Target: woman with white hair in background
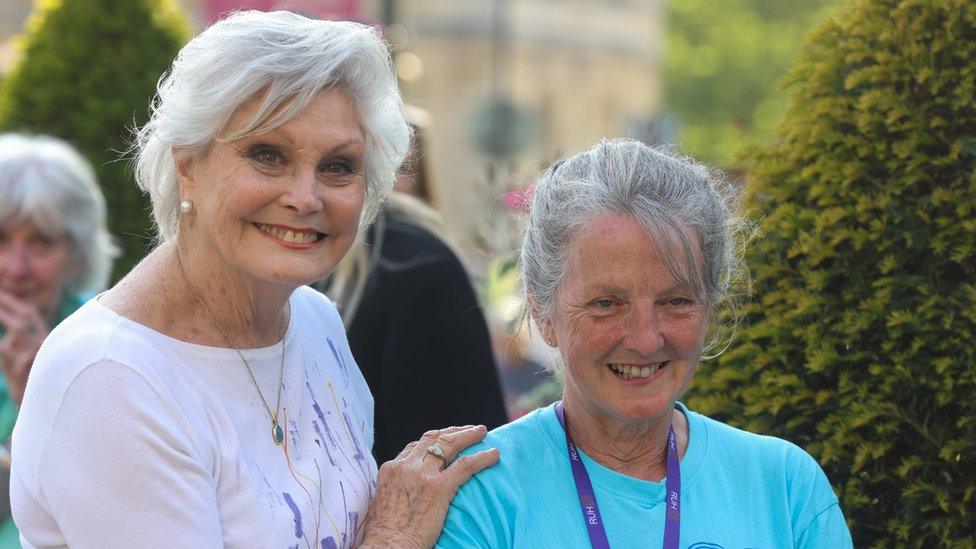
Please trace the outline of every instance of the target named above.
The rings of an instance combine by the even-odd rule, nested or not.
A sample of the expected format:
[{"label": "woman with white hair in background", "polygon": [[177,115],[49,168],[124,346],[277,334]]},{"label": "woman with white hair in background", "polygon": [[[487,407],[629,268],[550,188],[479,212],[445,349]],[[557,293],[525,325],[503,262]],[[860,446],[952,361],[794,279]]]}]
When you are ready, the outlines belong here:
[{"label": "woman with white hair in background", "polygon": [[330,301],[306,286],[333,269],[377,211],[406,152],[410,136],[387,50],[374,29],[355,23],[311,20],[292,13],[239,12],[212,26],[185,46],[160,84],[151,119],[139,132],[135,177],[151,198],[161,243],[116,286],[92,300],[51,333],[37,357],[13,440],[12,505],[25,546],[120,547],[271,547],[430,546],[436,539],[450,499],[462,481],[497,460],[497,451],[482,452],[448,464],[457,452],[484,437],[483,426],[456,427],[429,432],[378,471],[372,456],[373,400],[350,352],[339,315]]},{"label": "woman with white hair in background", "polygon": [[802,449],[784,440],[748,433],[695,413],[680,403],[704,352],[714,351],[723,338],[720,312],[729,310],[730,289],[743,269],[737,253],[745,224],[736,216],[733,188],[704,166],[630,140],[614,140],[556,164],[542,175],[536,187],[521,253],[521,269],[528,309],[545,342],[559,351],[565,387],[560,401],[491,432],[483,443],[500,449],[503,460],[462,487],[453,503],[438,547],[633,547],[698,548],[777,547],[850,548],[851,538],[835,494],[817,462]]},{"label": "woman with white hair in background", "polygon": [[[4,442],[6,459],[0,460],[0,475],[6,488],[10,468],[8,444],[34,357],[49,331],[82,305],[85,299],[104,289],[117,251],[107,230],[105,204],[93,170],[83,157],[66,143],[52,137],[5,134],[0,136],[0,362],[3,374],[0,378],[0,441]],[[0,547],[17,546],[18,535],[6,504],[8,490],[4,490]]]}]

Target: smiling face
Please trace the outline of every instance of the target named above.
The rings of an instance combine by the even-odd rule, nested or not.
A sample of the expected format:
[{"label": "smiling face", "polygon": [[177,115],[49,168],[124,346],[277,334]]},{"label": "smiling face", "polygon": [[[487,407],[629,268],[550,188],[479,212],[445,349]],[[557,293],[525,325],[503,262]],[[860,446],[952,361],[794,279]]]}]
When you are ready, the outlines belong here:
[{"label": "smiling face", "polygon": [[63,234],[51,235],[42,231],[31,221],[25,219],[0,226],[0,290],[9,294],[22,301],[33,304],[50,321],[58,307],[64,288],[78,272],[73,263],[69,238]]},{"label": "smiling face", "polygon": [[[549,318],[540,322],[540,330],[545,339],[558,347],[565,367],[567,406],[577,403],[599,419],[620,424],[642,423],[670,417],[675,402],[688,387],[699,359],[707,325],[708,307],[697,300],[693,291],[675,281],[643,226],[630,216],[606,215],[595,218],[569,243],[566,275],[557,290]],[[694,246],[693,252],[700,265],[700,252]]]},{"label": "smiling face", "polygon": [[[192,200],[194,207],[192,213],[183,216],[180,231],[190,247],[202,251],[197,257],[216,264],[211,265],[256,280],[296,287],[321,278],[331,271],[351,246],[356,236],[365,194],[365,139],[358,111],[342,91],[334,88],[320,94],[298,115],[272,131],[227,142],[217,139],[203,156],[180,164],[180,200]],[[229,121],[227,128],[233,131],[249,120],[259,101],[257,97],[242,106]]]}]

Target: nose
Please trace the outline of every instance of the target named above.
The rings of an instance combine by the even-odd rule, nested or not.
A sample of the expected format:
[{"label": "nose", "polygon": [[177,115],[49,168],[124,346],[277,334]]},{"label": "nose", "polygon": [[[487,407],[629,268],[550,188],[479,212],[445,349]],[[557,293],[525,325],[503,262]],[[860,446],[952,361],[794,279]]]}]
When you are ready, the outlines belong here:
[{"label": "nose", "polygon": [[664,344],[663,326],[660,314],[653,305],[646,305],[638,304],[633,306],[621,345],[626,349],[633,352],[642,358],[649,358],[659,350]]},{"label": "nose", "polygon": [[2,269],[9,278],[17,280],[23,279],[28,277],[30,273],[30,262],[28,252],[26,246],[19,242],[14,242],[6,251],[2,260]]},{"label": "nose", "polygon": [[321,211],[323,204],[320,186],[314,170],[298,172],[293,178],[287,190],[280,196],[279,203],[297,215],[302,216]]}]

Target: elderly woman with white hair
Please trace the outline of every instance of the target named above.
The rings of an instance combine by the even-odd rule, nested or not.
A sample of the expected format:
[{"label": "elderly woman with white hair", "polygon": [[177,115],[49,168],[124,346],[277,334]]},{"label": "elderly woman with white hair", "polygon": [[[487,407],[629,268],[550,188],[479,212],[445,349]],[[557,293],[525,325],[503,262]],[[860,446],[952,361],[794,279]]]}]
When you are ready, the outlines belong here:
[{"label": "elderly woman with white hair", "polygon": [[783,440],[744,432],[691,411],[677,400],[688,388],[701,357],[727,340],[715,319],[729,304],[729,289],[743,270],[736,253],[744,224],[734,213],[732,188],[701,165],[630,140],[607,141],[551,167],[538,181],[523,243],[521,262],[527,307],[545,342],[559,350],[565,387],[561,401],[491,432],[476,451],[490,445],[502,451],[502,461],[462,486],[451,507],[438,547],[655,547],[731,548],[736,547],[851,547],[850,535],[830,484],[816,461],[799,447]]},{"label": "elderly woman with white hair", "polygon": [[456,453],[485,436],[481,425],[430,431],[378,471],[371,454],[374,402],[350,352],[340,318],[330,300],[306,286],[331,271],[378,209],[408,148],[409,133],[387,50],[374,29],[355,23],[310,20],[292,13],[238,12],[209,28],[185,46],[160,84],[150,121],[138,134],[136,178],[151,198],[161,243],[117,285],[89,302],[52,332],[36,359],[13,440],[12,505],[25,547],[270,547],[431,546],[439,533],[451,496],[468,477],[498,460],[497,451],[486,451],[453,461]]},{"label": "elderly woman with white hair", "polygon": [[[12,432],[34,358],[49,331],[82,305],[83,301],[105,287],[117,251],[107,230],[105,204],[93,170],[83,157],[68,144],[52,137],[5,134],[0,136],[0,364],[3,374],[0,378],[0,440],[6,444]],[[0,533],[0,546],[16,545],[18,534],[7,510],[0,515],[4,520]],[[0,461],[0,477],[9,478],[9,454],[4,446],[5,459]]]}]

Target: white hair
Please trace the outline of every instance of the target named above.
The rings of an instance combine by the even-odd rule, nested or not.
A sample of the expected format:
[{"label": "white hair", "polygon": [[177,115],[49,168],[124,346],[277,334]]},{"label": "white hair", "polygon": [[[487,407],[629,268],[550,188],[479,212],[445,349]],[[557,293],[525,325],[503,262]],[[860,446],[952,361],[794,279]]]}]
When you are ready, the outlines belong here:
[{"label": "white hair", "polygon": [[289,12],[239,11],[211,26],[182,48],[169,71],[160,81],[150,120],[137,134],[136,174],[138,185],[150,195],[159,236],[164,241],[175,236],[179,221],[176,155],[181,159],[201,156],[216,139],[236,110],[250,99],[259,95],[262,101],[249,121],[230,135],[220,136],[227,141],[270,131],[296,116],[321,92],[334,86],[342,90],[358,109],[366,131],[365,162],[366,196],[360,225],[362,229],[372,221],[393,184],[396,170],[405,157],[410,137],[390,56],[376,29],[358,23],[314,20]]},{"label": "white hair", "polygon": [[94,293],[106,288],[111,271],[113,260],[120,253],[106,227],[106,207],[93,170],[86,160],[68,144],[52,137],[15,134],[0,135],[0,223],[5,227],[27,220],[34,224],[41,232],[51,235],[67,235],[71,248],[71,259],[77,267],[77,274],[67,285],[67,289],[77,294]]},{"label": "white hair", "polygon": [[[737,244],[747,224],[735,214],[736,200],[734,188],[714,171],[701,164],[630,139],[604,140],[590,150],[556,163],[542,174],[537,183],[522,246],[520,268],[526,296],[532,303],[533,313],[541,320],[552,318],[554,296],[566,273],[568,248],[571,241],[595,217],[608,214],[630,215],[642,225],[655,243],[670,273],[677,281],[686,285],[714,311],[722,304],[730,305],[733,314],[725,319],[735,326],[735,304],[729,291],[733,283],[746,278]],[[717,323],[703,350],[715,349],[720,339],[721,323]],[[696,259],[689,237],[696,238],[701,255],[701,265]],[[676,257],[673,244],[677,244],[681,257]]]}]

